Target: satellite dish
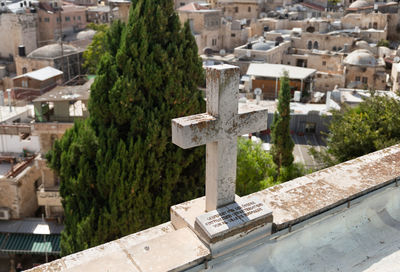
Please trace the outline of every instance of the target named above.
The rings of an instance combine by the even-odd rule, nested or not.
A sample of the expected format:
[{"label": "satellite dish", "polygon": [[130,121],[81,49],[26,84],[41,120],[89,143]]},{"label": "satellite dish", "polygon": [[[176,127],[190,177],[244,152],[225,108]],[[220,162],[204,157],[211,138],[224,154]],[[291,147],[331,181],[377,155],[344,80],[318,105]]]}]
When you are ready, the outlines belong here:
[{"label": "satellite dish", "polygon": [[254,94],[258,96],[261,95],[262,91],[260,88],[256,88],[254,91]]},{"label": "satellite dish", "polygon": [[395,58],[394,56],[394,61],[395,63],[399,63],[400,61],[400,57],[396,56]]},{"label": "satellite dish", "polygon": [[224,49],[221,49],[219,53],[220,53],[221,56],[225,56],[226,52]]}]

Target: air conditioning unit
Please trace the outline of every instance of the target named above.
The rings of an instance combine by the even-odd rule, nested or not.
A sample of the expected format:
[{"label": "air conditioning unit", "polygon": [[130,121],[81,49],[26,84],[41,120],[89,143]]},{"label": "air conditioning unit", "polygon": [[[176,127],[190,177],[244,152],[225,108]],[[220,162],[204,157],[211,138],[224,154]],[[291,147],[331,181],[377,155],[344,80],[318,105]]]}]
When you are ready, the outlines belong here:
[{"label": "air conditioning unit", "polygon": [[10,212],[9,208],[0,208],[0,220],[9,220],[10,218]]}]

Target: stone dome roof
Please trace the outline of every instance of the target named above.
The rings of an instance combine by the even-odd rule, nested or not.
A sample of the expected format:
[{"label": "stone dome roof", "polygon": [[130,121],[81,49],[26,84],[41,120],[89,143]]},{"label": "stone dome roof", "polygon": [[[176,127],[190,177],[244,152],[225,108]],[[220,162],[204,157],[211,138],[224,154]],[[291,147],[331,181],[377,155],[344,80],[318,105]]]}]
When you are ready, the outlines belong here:
[{"label": "stone dome roof", "polygon": [[96,31],[91,29],[87,30],[80,31],[79,34],[78,32],[76,37],[77,39],[78,40],[91,40],[96,33]]},{"label": "stone dome roof", "polygon": [[363,0],[358,0],[354,2],[348,7],[351,8],[361,8],[369,6],[371,6],[367,1]]},{"label": "stone dome roof", "polygon": [[[50,59],[55,58],[61,56],[61,48],[60,44],[56,43],[55,43],[38,48],[30,53],[28,56],[30,58],[41,58]],[[74,47],[70,45],[63,45],[63,54],[66,55],[78,52],[78,50]]]},{"label": "stone dome roof", "polygon": [[375,66],[377,65],[377,61],[376,59],[369,50],[363,49],[358,49],[349,54],[344,60],[345,64],[361,66]]},{"label": "stone dome roof", "polygon": [[370,47],[368,43],[366,41],[362,40],[363,41],[357,41],[355,45],[356,45],[357,48],[362,49],[366,49],[370,51]]},{"label": "stone dome roof", "polygon": [[257,42],[252,45],[252,49],[255,50],[267,51],[268,50],[272,48],[273,46],[270,44],[263,42]]}]

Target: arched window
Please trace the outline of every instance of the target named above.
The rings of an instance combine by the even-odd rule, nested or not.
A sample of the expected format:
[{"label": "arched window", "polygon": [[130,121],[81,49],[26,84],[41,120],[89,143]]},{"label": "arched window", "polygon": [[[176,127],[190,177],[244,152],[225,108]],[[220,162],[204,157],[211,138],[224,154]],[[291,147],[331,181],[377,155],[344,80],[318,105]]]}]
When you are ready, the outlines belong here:
[{"label": "arched window", "polygon": [[313,48],[316,49],[318,49],[318,42],[316,41],[315,40]]},{"label": "arched window", "polygon": [[27,73],[27,68],[25,67],[22,68],[22,72],[23,74]]},{"label": "arched window", "polygon": [[312,41],[308,41],[307,49],[308,48],[310,51],[312,48]]},{"label": "arched window", "polygon": [[334,51],[338,51],[337,50],[336,46],[333,46],[332,50]]}]

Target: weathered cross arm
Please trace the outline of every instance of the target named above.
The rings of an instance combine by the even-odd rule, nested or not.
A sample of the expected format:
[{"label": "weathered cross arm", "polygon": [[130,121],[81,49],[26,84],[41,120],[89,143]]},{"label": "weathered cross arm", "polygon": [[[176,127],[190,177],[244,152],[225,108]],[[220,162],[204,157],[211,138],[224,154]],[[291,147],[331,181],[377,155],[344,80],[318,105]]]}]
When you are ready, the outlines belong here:
[{"label": "weathered cross arm", "polygon": [[237,126],[237,131],[235,132],[238,136],[249,133],[262,131],[267,129],[268,127],[266,120],[268,119],[268,110],[257,105],[243,104],[239,104],[239,113],[236,117],[238,124],[246,124],[246,126]]},{"label": "weathered cross arm", "polygon": [[[236,137],[251,132],[255,132],[267,129],[267,125],[266,120],[268,116],[268,112],[267,110],[255,105],[239,104],[239,113],[232,121],[232,125],[226,130],[220,129],[219,120],[208,113],[204,113],[180,118],[172,119],[172,142],[184,149],[190,148],[221,140],[227,137]],[[242,126],[243,122],[247,126]]]},{"label": "weathered cross arm", "polygon": [[211,115],[207,113],[200,114],[174,119],[172,121],[172,142],[180,147],[185,149],[203,145],[209,142],[212,142],[216,140],[217,119]]}]

